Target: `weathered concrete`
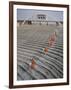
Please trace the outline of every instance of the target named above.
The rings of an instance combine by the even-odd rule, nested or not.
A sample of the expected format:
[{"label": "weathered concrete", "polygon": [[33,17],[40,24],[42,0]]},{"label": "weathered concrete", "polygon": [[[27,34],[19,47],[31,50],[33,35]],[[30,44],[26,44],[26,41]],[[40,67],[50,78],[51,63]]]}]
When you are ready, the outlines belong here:
[{"label": "weathered concrete", "polygon": [[[18,60],[17,66],[18,64],[17,73],[17,79],[20,80],[28,80],[43,79],[61,78],[63,78],[63,30],[62,26],[50,25],[46,26],[48,25],[25,25],[23,26],[19,26],[17,32],[17,62]],[[54,32],[56,32],[57,36],[56,40],[53,46],[49,48],[48,45],[48,40],[49,36]],[[32,58],[34,58],[36,63],[36,67],[35,69],[31,69],[29,65],[30,65]],[[46,47],[48,47],[48,53],[45,54],[43,50]]]}]

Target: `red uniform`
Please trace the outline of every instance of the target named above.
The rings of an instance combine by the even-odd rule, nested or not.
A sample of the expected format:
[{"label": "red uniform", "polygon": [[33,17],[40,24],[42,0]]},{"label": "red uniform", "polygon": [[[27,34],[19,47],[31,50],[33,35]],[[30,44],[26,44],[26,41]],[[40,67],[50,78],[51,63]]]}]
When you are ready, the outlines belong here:
[{"label": "red uniform", "polygon": [[48,52],[48,48],[44,48],[44,52]]},{"label": "red uniform", "polygon": [[35,67],[36,63],[34,59],[32,59],[31,64],[31,68],[34,69],[35,69]]}]

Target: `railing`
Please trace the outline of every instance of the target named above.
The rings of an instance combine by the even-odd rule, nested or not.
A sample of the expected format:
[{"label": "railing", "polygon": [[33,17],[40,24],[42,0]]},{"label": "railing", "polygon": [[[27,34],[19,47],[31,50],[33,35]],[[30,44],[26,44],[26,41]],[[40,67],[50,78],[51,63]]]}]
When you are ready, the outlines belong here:
[{"label": "railing", "polygon": [[22,21],[17,21],[18,26],[21,26],[26,24],[29,25],[36,24],[41,25],[45,24],[46,25],[55,24],[56,26],[61,25],[63,25],[63,22],[61,21],[43,21],[35,20],[37,21],[34,20],[30,21],[32,20],[28,20],[24,21],[26,20],[20,20]]}]

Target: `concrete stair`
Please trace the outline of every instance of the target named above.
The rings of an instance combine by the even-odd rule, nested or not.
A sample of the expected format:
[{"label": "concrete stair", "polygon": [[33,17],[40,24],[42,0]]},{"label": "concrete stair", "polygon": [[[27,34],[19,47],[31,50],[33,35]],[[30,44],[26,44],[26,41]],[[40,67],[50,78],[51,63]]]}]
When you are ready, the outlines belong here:
[{"label": "concrete stair", "polygon": [[[48,40],[47,40],[49,36],[49,32],[45,33],[44,34],[43,30],[34,30],[34,32],[31,31],[31,30],[27,32],[24,30],[18,30],[18,33],[17,38],[18,36],[17,45],[17,79],[20,80],[30,80],[45,79],[63,78],[63,44],[62,33],[63,33],[61,29],[56,30],[57,33],[57,37],[56,41],[52,47],[49,48],[48,46]],[[32,58],[34,58],[36,63],[36,67],[35,69],[31,69],[29,66],[29,65],[31,62]],[[48,53],[45,54],[43,50],[46,46],[47,47],[50,49],[48,49]]]}]

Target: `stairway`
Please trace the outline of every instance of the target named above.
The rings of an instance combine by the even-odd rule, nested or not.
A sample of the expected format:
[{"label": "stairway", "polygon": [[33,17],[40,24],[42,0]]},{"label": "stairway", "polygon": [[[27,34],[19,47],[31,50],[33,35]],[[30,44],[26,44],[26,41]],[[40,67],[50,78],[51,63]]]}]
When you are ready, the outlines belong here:
[{"label": "stairway", "polygon": [[[29,28],[25,26],[25,27],[18,28],[17,35],[17,79],[20,80],[31,80],[44,79],[48,79],[63,78],[63,34],[62,29],[61,27],[57,27],[57,26],[53,29],[54,28],[50,29],[53,31],[48,30],[51,28],[48,26],[47,26],[43,29],[42,25],[38,28],[35,27],[33,31],[32,27],[33,28],[31,25]],[[48,42],[47,40],[50,34],[54,32],[55,30],[57,33],[57,37],[56,41],[53,46],[48,49],[48,53],[45,54],[43,50],[46,47],[48,47]],[[36,67],[35,69],[31,69],[29,66],[29,65],[31,62],[32,58],[34,58],[36,63]]]}]

